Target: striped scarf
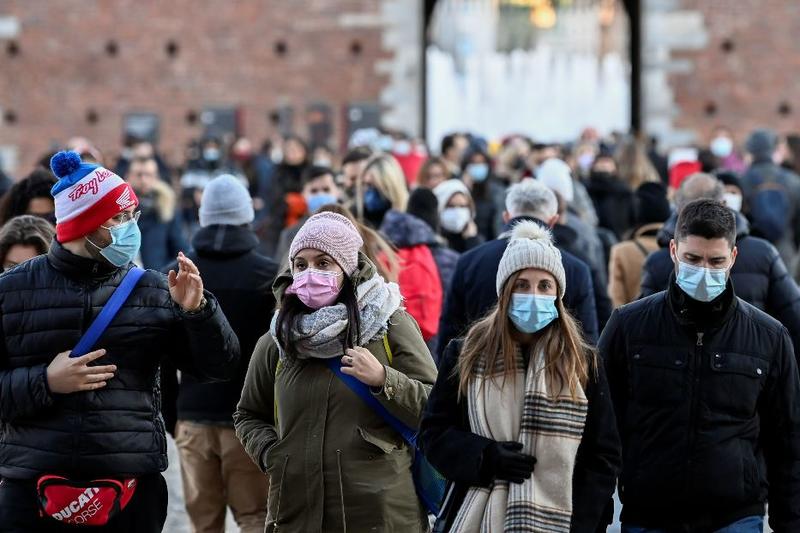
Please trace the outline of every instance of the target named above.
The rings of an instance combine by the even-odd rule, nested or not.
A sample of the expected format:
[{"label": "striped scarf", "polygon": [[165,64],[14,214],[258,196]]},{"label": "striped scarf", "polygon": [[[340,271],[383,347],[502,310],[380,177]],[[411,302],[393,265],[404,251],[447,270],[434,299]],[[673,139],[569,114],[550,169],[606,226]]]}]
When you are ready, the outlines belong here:
[{"label": "striped scarf", "polygon": [[572,399],[568,387],[564,386],[553,401],[543,367],[545,357],[541,354],[527,365],[518,349],[516,374],[503,379],[502,362],[489,374],[480,364],[468,388],[468,410],[471,429],[477,434],[498,441],[517,441],[523,444],[522,452],[538,458],[533,475],[521,485],[498,480],[488,487],[471,487],[455,519],[451,532],[461,533],[532,532],[558,533],[570,531],[572,511],[572,479],[576,455],[583,434],[588,404],[583,388],[579,388],[577,401]]}]

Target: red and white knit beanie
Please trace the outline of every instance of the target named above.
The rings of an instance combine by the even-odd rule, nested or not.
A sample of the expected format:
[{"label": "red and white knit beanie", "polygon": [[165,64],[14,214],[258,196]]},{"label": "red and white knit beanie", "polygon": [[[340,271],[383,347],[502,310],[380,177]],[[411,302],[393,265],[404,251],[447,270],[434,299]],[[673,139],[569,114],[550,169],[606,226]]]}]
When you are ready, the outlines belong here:
[{"label": "red and white knit beanie", "polygon": [[52,188],[51,193],[54,198],[56,222],[57,240],[62,243],[79,239],[94,231],[108,220],[123,211],[139,203],[133,189],[117,175],[107,169],[95,164],[83,163],[79,155],[72,151],[62,151],[55,154],[50,161],[51,170],[59,180]]}]

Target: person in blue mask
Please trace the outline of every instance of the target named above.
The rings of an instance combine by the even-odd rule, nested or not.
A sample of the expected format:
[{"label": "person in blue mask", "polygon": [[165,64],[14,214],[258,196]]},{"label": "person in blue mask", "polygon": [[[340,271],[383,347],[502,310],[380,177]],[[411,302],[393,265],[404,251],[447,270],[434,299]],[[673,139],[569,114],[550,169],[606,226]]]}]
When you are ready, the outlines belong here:
[{"label": "person in blue mask", "polygon": [[687,203],[679,214],[670,248],[674,269],[668,289],[615,310],[599,341],[599,351],[605,363],[625,458],[620,484],[623,533],[655,533],[681,531],[732,533],[761,533],[766,506],[769,502],[769,523],[774,531],[800,531],[800,380],[791,339],[786,329],[776,320],[736,296],[729,274],[737,258],[735,213],[718,200],[702,199]]},{"label": "person in blue mask", "polygon": [[[56,236],[48,253],[12,268],[0,275],[0,315],[2,319],[0,350],[0,478],[0,520],[4,532],[63,532],[90,521],[95,532],[161,532],[167,513],[167,486],[161,474],[167,467],[167,441],[160,411],[159,366],[167,358],[184,373],[205,381],[230,379],[237,369],[239,343],[214,296],[205,290],[196,264],[179,252],[177,268],[165,275],[150,269],[144,272],[94,346],[84,355],[70,354],[133,267],[139,251],[138,199],[131,186],[106,168],[83,162],[76,152],[57,152],[50,164],[58,181],[51,190],[55,200]],[[116,487],[121,500],[100,499],[98,486]],[[88,488],[79,496],[62,500],[57,494],[74,494],[69,487]],[[42,495],[46,485],[55,487],[50,498]]]},{"label": "person in blue mask", "polygon": [[504,205],[506,186],[494,176],[491,157],[478,146],[473,146],[466,153],[462,162],[462,172],[460,178],[468,188],[475,203],[475,214],[474,219],[478,229],[478,233],[486,240],[493,239],[502,232],[503,223],[502,216]]},{"label": "person in blue mask", "polygon": [[455,339],[447,347],[420,426],[420,442],[425,456],[451,483],[436,530],[453,532],[512,531],[593,532],[605,529],[611,518],[607,513],[621,463],[620,443],[603,368],[582,335],[577,321],[569,314],[563,302],[566,286],[566,276],[559,250],[554,246],[549,230],[534,222],[524,221],[517,224],[497,270],[496,285],[498,304],[483,318],[474,324],[463,339]]},{"label": "person in blue mask", "polygon": [[306,204],[306,215],[296,223],[281,231],[276,252],[274,257],[281,261],[287,261],[289,247],[295,236],[308,218],[319,211],[322,206],[340,203],[341,192],[335,180],[333,170],[325,166],[311,165],[304,170],[302,176],[302,195]]}]

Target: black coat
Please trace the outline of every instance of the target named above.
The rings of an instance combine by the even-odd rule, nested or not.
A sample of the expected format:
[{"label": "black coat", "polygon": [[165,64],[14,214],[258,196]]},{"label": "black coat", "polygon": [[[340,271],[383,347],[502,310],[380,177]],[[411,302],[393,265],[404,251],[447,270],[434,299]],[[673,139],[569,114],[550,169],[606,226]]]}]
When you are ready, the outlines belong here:
[{"label": "black coat", "polygon": [[181,217],[176,214],[168,221],[163,221],[155,210],[143,210],[141,217],[138,222],[142,236],[142,243],[140,253],[143,267],[153,269],[159,269],[168,263],[174,260],[179,251],[188,252],[188,243],[184,234]]},{"label": "black coat", "polygon": [[618,240],[623,239],[635,224],[635,196],[627,184],[619,180],[616,176],[603,173],[593,173],[587,183],[586,187],[594,205],[598,218],[598,226],[612,230]]},{"label": "black coat", "polygon": [[[183,375],[179,387],[174,366],[166,363],[162,371],[162,384],[164,395],[162,410],[168,431],[173,432],[176,419],[198,422],[212,422],[233,425],[232,417],[239,399],[252,352],[258,339],[267,332],[276,304],[271,288],[278,271],[278,265],[270,259],[257,253],[258,238],[251,229],[239,226],[215,225],[200,229],[193,239],[194,251],[187,255],[197,266],[203,277],[205,288],[214,293],[239,340],[242,354],[236,371],[230,381],[218,383],[204,383],[189,375]],[[165,272],[176,268],[174,264],[164,268]]]},{"label": "black coat", "polygon": [[[484,316],[497,301],[496,284],[497,269],[509,239],[496,239],[485,243],[463,254],[459,259],[449,289],[446,293],[439,329],[440,342],[437,354],[440,358],[444,349],[450,340],[464,335],[471,324]],[[598,323],[595,304],[594,289],[589,267],[582,261],[562,249],[561,251],[567,286],[564,298],[564,303],[571,313],[581,324],[588,342],[594,343],[598,335]],[[509,222],[509,227],[521,220],[537,220],[532,218],[520,217]]]},{"label": "black coat", "polygon": [[[494,441],[471,432],[467,400],[458,397],[458,375],[454,374],[463,343],[457,340],[448,345],[441,361],[437,380],[429,396],[420,427],[420,444],[427,459],[449,480],[456,484],[454,491],[461,497],[450,504],[459,509],[468,488],[472,486],[489,486],[494,476],[482,467],[484,451]],[[590,379],[585,391],[589,406],[583,435],[578,449],[573,477],[573,512],[571,529],[573,533],[593,533],[610,522],[611,516],[606,515],[607,506],[614,492],[621,461],[619,436],[615,428],[615,419],[604,370],[598,367],[597,379]],[[451,519],[454,514],[447,513]]]},{"label": "black coat", "polygon": [[155,271],[147,271],[95,346],[108,351],[96,364],[116,364],[118,373],[101,390],[63,395],[50,393],[46,380],[46,369],[57,353],[72,349],[115,290],[130,267],[118,268],[72,254],[55,241],[49,253],[24,263],[0,276],[0,312],[3,342],[0,346],[0,477],[28,479],[47,472],[87,477],[110,475],[134,476],[163,471],[168,466],[164,424],[159,412],[159,362],[167,357],[186,373],[206,379],[227,379],[236,367],[240,346],[215,298],[206,292],[207,307],[198,314],[186,314],[171,300],[165,276]]},{"label": "black coat", "polygon": [[[766,240],[749,235],[749,226],[747,220],[737,212],[737,238],[738,256],[731,270],[731,278],[736,290],[737,296],[781,322],[788,330],[795,346],[800,348],[800,290],[787,269],[776,248]],[[673,215],[659,233],[657,240],[662,249],[650,254],[644,263],[642,275],[641,297],[645,297],[664,290],[668,287],[670,277],[675,269],[668,247],[675,231],[676,215]]]},{"label": "black coat", "polygon": [[623,470],[620,480],[623,522],[643,527],[685,531],[713,531],[747,516],[763,515],[765,503],[769,498],[770,524],[775,531],[800,531],[800,381],[789,334],[780,323],[734,295],[732,284],[719,298],[705,305],[691,299],[672,282],[669,290],[621,307],[614,312],[600,339],[599,349],[605,363],[623,445]]}]

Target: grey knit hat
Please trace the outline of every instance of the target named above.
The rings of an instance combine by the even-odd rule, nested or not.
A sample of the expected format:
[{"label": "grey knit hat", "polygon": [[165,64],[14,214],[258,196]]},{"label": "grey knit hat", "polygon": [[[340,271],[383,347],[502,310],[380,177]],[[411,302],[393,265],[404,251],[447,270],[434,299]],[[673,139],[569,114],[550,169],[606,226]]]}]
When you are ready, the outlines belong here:
[{"label": "grey knit hat", "polygon": [[309,218],[303,225],[294,238],[290,246],[289,255],[290,262],[299,251],[310,248],[324,252],[335,260],[347,276],[351,276],[356,270],[358,266],[358,253],[363,245],[363,240],[357,229],[350,220],[340,214],[329,212],[320,212]]},{"label": "grey knit hat", "polygon": [[248,191],[238,178],[229,174],[223,174],[210,181],[206,186],[203,192],[199,214],[200,227],[206,227],[212,225],[241,225],[251,223],[254,219],[254,212],[253,203]]},{"label": "grey knit hat", "polygon": [[522,221],[515,225],[512,231],[511,238],[505,250],[498,267],[496,281],[496,289],[499,297],[508,278],[516,272],[529,268],[535,268],[545,270],[554,276],[558,284],[559,297],[563,298],[566,286],[565,273],[560,252],[553,243],[550,231],[533,221]]}]

